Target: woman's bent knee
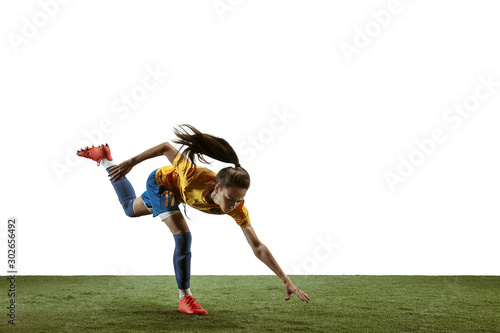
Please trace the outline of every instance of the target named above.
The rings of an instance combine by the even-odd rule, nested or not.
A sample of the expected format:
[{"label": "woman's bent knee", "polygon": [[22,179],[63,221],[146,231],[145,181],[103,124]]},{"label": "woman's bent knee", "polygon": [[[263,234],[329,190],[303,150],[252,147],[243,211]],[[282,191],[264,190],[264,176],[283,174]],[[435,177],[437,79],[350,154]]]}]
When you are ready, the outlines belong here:
[{"label": "woman's bent knee", "polygon": [[147,207],[144,202],[142,198],[143,197],[139,197],[135,199],[131,205],[132,209],[128,213],[126,209],[126,212],[127,216],[133,217],[137,217],[152,214],[152,209]]}]

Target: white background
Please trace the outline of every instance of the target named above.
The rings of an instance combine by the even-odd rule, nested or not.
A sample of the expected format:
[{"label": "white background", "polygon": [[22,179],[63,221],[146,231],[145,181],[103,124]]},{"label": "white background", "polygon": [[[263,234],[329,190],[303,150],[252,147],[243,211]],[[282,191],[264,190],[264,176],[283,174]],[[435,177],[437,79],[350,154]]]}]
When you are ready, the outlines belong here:
[{"label": "white background", "polygon": [[[173,237],[162,221],[150,217],[126,218],[103,169],[91,161],[75,158],[76,150],[91,136],[92,144],[109,143],[116,162],[124,160],[173,137],[172,126],[188,122],[204,132],[226,138],[239,153],[242,165],[250,172],[253,182],[245,200],[254,228],[288,274],[500,274],[498,233],[500,188],[499,128],[500,86],[496,86],[459,125],[443,119],[448,109],[472,99],[481,85],[480,77],[500,82],[499,6],[497,1],[400,1],[391,17],[383,16],[392,1],[122,1],[0,1],[0,139],[0,211],[1,261],[6,268],[7,218],[18,217],[19,273],[39,275],[106,274],[172,274]],[[273,274],[267,267],[255,258],[238,225],[229,217],[211,216],[188,209],[189,223],[193,236],[192,274]],[[169,74],[127,113],[116,111],[123,95],[137,93],[150,68]],[[138,195],[144,191],[149,172],[168,163],[165,158],[155,158],[135,167],[128,176]],[[384,175],[389,171],[397,176],[401,158],[408,160],[412,156],[422,162],[392,190]],[[429,140],[437,127],[447,136],[424,156],[414,141]],[[348,43],[358,51],[347,57],[341,49]],[[208,166],[217,172],[224,164]],[[368,27],[371,37],[359,33]],[[98,126],[107,121],[106,133]]]}]

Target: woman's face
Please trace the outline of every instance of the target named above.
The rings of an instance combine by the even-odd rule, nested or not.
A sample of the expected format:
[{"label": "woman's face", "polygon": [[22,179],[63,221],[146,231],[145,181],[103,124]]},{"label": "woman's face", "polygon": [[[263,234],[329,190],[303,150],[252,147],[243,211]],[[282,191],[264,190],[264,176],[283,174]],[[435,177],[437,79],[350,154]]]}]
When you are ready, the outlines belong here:
[{"label": "woman's face", "polygon": [[221,187],[220,184],[216,184],[215,188],[213,193],[214,193],[213,199],[216,204],[220,206],[222,211],[226,213],[232,211],[244,200],[244,196],[246,195],[247,189],[236,187]]}]

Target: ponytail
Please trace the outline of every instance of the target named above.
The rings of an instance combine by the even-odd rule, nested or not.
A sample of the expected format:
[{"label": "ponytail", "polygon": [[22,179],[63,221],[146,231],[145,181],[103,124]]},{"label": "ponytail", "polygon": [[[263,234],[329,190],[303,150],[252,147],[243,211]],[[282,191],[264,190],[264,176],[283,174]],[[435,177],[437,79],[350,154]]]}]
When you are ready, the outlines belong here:
[{"label": "ponytail", "polygon": [[[229,143],[224,139],[211,135],[202,133],[191,125],[183,124],[174,129],[174,134],[179,138],[172,141],[185,147],[182,153],[190,161],[192,165],[196,167],[195,155],[202,162],[210,164],[205,158],[206,156],[225,163],[230,163],[235,165],[235,167],[228,167],[223,169],[217,174],[216,183],[220,183],[222,187],[234,186],[248,189],[250,185],[250,178],[248,172],[240,166],[239,159],[236,153]],[[187,127],[194,134],[191,134],[183,127]]]}]

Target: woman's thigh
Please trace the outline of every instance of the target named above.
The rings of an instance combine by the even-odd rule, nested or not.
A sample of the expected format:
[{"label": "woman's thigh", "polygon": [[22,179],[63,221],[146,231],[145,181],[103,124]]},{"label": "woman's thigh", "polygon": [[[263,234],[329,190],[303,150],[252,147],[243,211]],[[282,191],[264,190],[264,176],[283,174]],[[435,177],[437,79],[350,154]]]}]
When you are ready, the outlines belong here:
[{"label": "woman's thigh", "polygon": [[169,228],[173,235],[185,233],[190,231],[186,221],[185,220],[181,212],[176,212],[176,213],[164,219],[163,220],[163,221]]},{"label": "woman's thigh", "polygon": [[137,217],[152,214],[152,211],[149,211],[151,210],[147,208],[141,196],[140,196],[136,198],[133,203],[133,209],[134,215]]}]

